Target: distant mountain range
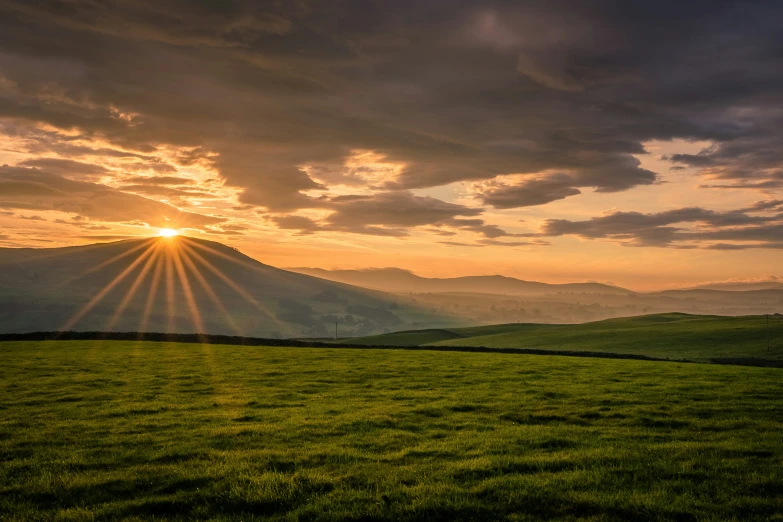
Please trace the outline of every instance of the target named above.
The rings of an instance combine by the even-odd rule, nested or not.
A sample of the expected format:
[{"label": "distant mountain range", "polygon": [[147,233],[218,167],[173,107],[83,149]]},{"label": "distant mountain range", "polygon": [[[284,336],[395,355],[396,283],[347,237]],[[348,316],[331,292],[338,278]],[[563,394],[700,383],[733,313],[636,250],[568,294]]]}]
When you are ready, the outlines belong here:
[{"label": "distant mountain range", "polygon": [[679,292],[705,290],[711,290],[733,292],[767,290],[783,290],[783,282],[770,281],[764,282],[737,282],[709,283],[678,289],[655,292],[637,292],[617,286],[592,282],[555,284],[523,280],[500,275],[469,276],[450,278],[428,278],[419,276],[408,270],[397,268],[373,268],[354,270],[329,270],[317,268],[295,267],[288,270],[329,280],[394,293],[476,293],[521,296],[539,296],[562,293],[609,295],[654,294],[665,294],[669,292]]},{"label": "distant mountain range", "polygon": [[44,249],[0,248],[0,332],[22,332],[67,329],[85,331],[131,331],[207,333],[265,337],[333,336],[337,321],[340,335],[348,335],[459,323],[449,316],[381,292],[359,288],[268,266],[220,243],[183,237],[131,240],[75,247]]},{"label": "distant mountain range", "polygon": [[765,282],[738,282],[716,283],[712,283],[700,285],[692,288],[694,289],[718,290],[725,291],[744,291],[767,290],[783,290],[783,283],[771,281]]},{"label": "distant mountain range", "polygon": [[523,296],[534,296],[561,293],[616,295],[627,295],[635,293],[624,288],[598,283],[579,283],[553,284],[521,280],[499,275],[458,277],[454,278],[429,278],[421,277],[409,271],[397,268],[376,268],[360,270],[329,270],[314,268],[291,268],[288,270],[329,280],[388,292],[407,293],[478,293]]},{"label": "distant mountain range", "polygon": [[202,333],[265,337],[333,337],[336,328],[340,337],[362,336],[404,330],[504,323],[574,323],[650,313],[679,312],[725,315],[767,314],[783,311],[783,289],[779,283],[728,283],[650,293],[636,293],[626,289],[599,283],[546,284],[501,276],[475,276],[452,278],[425,278],[400,269],[338,270],[300,268],[289,271],[266,265],[220,243],[184,237],[131,240],[67,248],[33,249],[0,248],[0,333],[61,330]]}]

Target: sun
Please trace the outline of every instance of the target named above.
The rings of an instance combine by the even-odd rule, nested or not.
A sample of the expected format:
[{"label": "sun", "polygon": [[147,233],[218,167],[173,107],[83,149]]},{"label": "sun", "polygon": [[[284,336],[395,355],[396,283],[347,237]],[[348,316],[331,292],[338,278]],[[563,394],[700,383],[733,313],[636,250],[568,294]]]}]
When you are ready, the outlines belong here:
[{"label": "sun", "polygon": [[180,233],[177,230],[168,228],[161,228],[159,231],[158,235],[161,237],[173,237],[178,235]]}]

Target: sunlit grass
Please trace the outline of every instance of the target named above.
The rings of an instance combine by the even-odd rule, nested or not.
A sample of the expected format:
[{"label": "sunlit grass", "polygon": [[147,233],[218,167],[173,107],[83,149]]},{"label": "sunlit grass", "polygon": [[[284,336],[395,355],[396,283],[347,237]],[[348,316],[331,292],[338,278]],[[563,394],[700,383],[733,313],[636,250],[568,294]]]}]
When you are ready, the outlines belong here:
[{"label": "sunlit grass", "polygon": [[111,520],[115,519],[246,520],[774,520],[783,510],[783,381],[780,370],[704,365],[491,354],[301,349],[159,343],[77,342],[0,343],[0,520]]},{"label": "sunlit grass", "polygon": [[747,358],[783,361],[783,319],[773,316],[771,320],[764,316],[708,316],[673,313],[610,319],[590,323],[563,325],[555,324],[508,324],[463,328],[416,330],[351,339],[350,342],[374,346],[413,345],[454,346],[498,348],[531,348],[555,351],[606,352],[695,361],[708,361],[720,358]]}]

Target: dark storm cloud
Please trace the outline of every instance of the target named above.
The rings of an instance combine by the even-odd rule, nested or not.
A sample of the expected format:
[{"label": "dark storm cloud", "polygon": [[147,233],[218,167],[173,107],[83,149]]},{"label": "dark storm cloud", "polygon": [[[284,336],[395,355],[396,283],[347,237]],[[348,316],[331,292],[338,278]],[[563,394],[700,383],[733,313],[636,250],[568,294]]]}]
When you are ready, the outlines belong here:
[{"label": "dark storm cloud", "polygon": [[0,170],[0,193],[2,197],[0,208],[51,210],[73,213],[95,220],[110,222],[123,222],[141,218],[144,222],[154,226],[163,226],[181,228],[199,228],[224,222],[224,218],[181,211],[167,204],[117,190],[98,184],[76,181],[35,169],[3,166]]},{"label": "dark storm cloud", "polygon": [[[765,215],[751,215],[763,211],[776,210],[780,201],[758,202],[749,208],[723,212],[717,212],[695,207],[648,214],[633,212],[616,212],[582,221],[573,221],[558,219],[547,220],[541,230],[541,236],[557,236],[572,235],[587,239],[607,239],[633,246],[649,246],[683,248],[708,248],[712,249],[779,248],[783,243],[783,214]],[[727,244],[713,243],[715,241],[735,241],[740,243]],[[689,228],[681,226],[685,224],[694,225]]]},{"label": "dark storm cloud", "polygon": [[[656,182],[658,175],[642,168],[632,155],[643,153],[643,141],[677,139],[714,141],[714,147],[701,155],[671,157],[674,163],[703,169],[710,177],[758,189],[778,178],[783,124],[776,110],[783,101],[782,49],[779,38],[783,7],[779,2],[615,2],[563,0],[483,1],[277,2],[226,1],[206,2],[128,0],[67,2],[5,1],[0,6],[0,118],[19,133],[31,133],[33,125],[48,124],[49,139],[27,140],[27,150],[79,157],[100,152],[73,142],[74,133],[108,142],[107,153],[153,156],[163,145],[188,148],[181,161],[210,161],[230,185],[245,189],[241,201],[280,213],[323,206],[324,200],[308,192],[326,188],[299,169],[305,165],[341,165],[354,150],[372,150],[405,167],[396,179],[385,181],[385,190],[399,191],[462,181],[495,180],[476,195],[486,204],[502,208],[538,205],[576,195],[585,187],[610,193]],[[418,223],[387,213],[384,222],[357,224],[352,215],[363,215],[359,204],[338,209],[329,227],[399,232]]]}]

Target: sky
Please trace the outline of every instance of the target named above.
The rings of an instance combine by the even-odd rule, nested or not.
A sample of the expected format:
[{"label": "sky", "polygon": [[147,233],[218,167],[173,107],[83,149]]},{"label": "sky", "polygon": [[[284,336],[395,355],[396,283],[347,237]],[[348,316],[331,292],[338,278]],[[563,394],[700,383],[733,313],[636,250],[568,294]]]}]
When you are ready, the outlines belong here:
[{"label": "sky", "polygon": [[422,0],[263,1],[234,0],[0,0],[0,247],[57,247],[156,235],[160,227],[228,244],[272,266],[336,268],[401,267],[429,277],[496,274],[549,282],[601,281],[644,291],[728,280],[762,280],[783,277],[783,52],[781,2],[547,0],[516,1]]}]

